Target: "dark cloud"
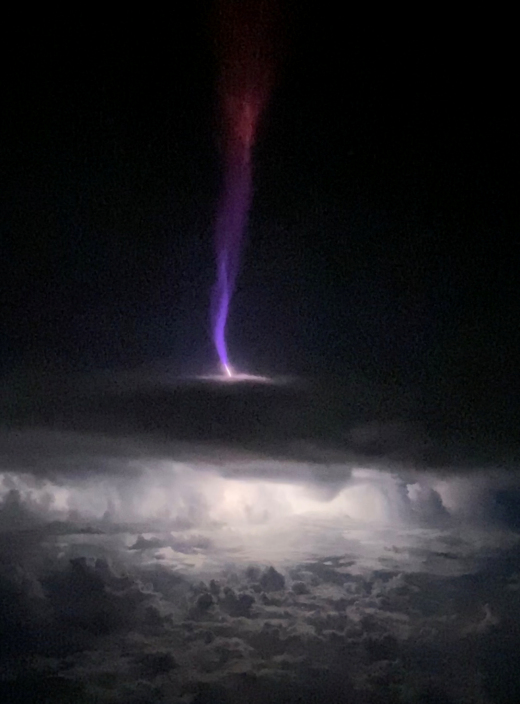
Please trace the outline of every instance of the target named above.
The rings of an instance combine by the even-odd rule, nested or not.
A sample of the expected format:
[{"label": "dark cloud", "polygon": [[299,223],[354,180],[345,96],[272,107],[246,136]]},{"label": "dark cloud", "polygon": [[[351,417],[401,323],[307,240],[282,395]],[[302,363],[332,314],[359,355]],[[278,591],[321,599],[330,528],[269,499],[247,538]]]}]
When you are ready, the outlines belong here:
[{"label": "dark cloud", "polygon": [[[336,383],[287,381],[271,384],[246,381],[230,384],[209,379],[178,379],[164,367],[85,377],[38,376],[25,380],[4,379],[6,392],[0,410],[0,417],[11,430],[0,437],[0,458],[14,469],[36,472],[67,471],[96,471],[100,458],[112,458],[114,472],[122,458],[168,454],[180,457],[214,457],[220,452],[223,463],[230,452],[322,463],[346,460],[439,468],[489,465],[490,461],[479,447],[479,436],[496,461],[514,457],[516,439],[509,433],[510,449],[492,440],[490,435],[500,430],[490,426],[484,434],[469,424],[467,430],[440,423],[414,393],[390,384],[377,386],[345,378]],[[19,432],[28,427],[39,429],[21,442]],[[471,408],[465,408],[465,417],[471,414]]]},{"label": "dark cloud", "polygon": [[270,566],[260,577],[260,584],[263,589],[268,592],[275,591],[279,591],[284,589],[285,585],[285,579],[274,567]]},{"label": "dark cloud", "polygon": [[166,674],[177,668],[178,664],[172,654],[167,651],[162,652],[156,651],[141,654],[132,660],[143,677],[153,678],[159,675]]}]

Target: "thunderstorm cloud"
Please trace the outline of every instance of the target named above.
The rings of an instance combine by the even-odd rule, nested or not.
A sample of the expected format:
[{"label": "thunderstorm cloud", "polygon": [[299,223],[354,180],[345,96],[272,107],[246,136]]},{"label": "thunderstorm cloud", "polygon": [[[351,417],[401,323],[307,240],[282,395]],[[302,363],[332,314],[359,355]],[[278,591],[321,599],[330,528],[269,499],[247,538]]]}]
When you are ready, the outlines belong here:
[{"label": "thunderstorm cloud", "polygon": [[282,701],[384,701],[389,691],[397,702],[501,701],[514,676],[498,685],[492,676],[504,638],[515,653],[520,628],[518,520],[520,482],[512,464],[478,462],[468,443],[445,443],[412,404],[382,404],[383,396],[347,386],[335,393],[317,383],[231,383],[209,379],[180,379],[156,370],[82,378],[6,378],[0,444],[0,627],[2,642],[0,693],[5,701],[195,702]]}]

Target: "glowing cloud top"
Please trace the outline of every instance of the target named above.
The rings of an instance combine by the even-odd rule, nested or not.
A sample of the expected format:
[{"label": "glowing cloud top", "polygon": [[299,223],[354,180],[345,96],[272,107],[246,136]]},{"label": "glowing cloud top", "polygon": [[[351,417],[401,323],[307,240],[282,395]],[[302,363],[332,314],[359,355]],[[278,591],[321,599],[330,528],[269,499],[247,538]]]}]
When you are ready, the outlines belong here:
[{"label": "glowing cloud top", "polygon": [[224,184],[216,218],[215,237],[217,271],[216,280],[212,293],[211,308],[213,339],[224,373],[229,376],[233,374],[228,355],[225,335],[230,303],[235,286],[246,225],[252,197],[252,152],[256,138],[259,120],[267,102],[272,85],[274,62],[273,50],[274,20],[273,3],[269,0],[242,1],[222,0],[219,4],[217,40],[220,66],[219,96],[224,167]]}]

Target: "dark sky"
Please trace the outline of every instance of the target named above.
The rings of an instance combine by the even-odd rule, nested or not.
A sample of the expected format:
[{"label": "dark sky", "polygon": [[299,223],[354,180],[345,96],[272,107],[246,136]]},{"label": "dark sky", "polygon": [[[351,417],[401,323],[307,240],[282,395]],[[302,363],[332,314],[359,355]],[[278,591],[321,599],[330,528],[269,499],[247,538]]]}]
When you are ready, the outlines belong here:
[{"label": "dark sky", "polygon": [[[287,36],[283,66],[258,139],[255,161],[255,199],[229,329],[230,357],[251,371],[367,378],[372,382],[413,388],[428,406],[449,414],[451,405],[440,400],[446,393],[482,415],[511,417],[518,337],[515,246],[517,161],[513,47],[504,26],[489,17],[474,17],[457,27],[451,18],[345,15],[342,5],[295,2],[285,13]],[[2,67],[1,192],[0,223],[3,255],[0,262],[1,360],[3,369],[46,367],[75,370],[126,366],[168,359],[180,373],[195,373],[215,363],[209,332],[208,301],[214,273],[212,226],[220,184],[215,88],[217,71],[212,44],[210,4],[198,1],[166,15],[25,17],[11,22]]]}]

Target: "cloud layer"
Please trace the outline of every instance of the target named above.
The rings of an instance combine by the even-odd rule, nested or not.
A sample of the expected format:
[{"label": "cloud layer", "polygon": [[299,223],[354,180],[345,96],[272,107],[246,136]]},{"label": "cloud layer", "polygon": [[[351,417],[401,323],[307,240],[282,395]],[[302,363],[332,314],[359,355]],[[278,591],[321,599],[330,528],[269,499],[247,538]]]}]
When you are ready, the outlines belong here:
[{"label": "cloud layer", "polygon": [[518,511],[520,488],[514,466],[470,462],[470,455],[458,458],[453,445],[441,453],[423,425],[395,405],[379,415],[346,407],[323,389],[284,384],[224,386],[210,382],[142,378],[55,380],[6,393],[0,442],[0,699],[7,701],[64,701],[137,704],[159,701],[193,703],[350,701],[355,702],[502,702],[520,689],[513,658],[520,644]]}]

